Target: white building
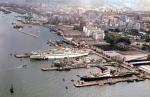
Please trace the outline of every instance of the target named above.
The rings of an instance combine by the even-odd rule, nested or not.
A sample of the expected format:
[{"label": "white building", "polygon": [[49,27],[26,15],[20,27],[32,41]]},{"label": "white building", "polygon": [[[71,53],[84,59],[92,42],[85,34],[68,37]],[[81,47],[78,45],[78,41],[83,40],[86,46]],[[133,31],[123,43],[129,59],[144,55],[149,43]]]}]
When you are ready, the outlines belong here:
[{"label": "white building", "polygon": [[96,40],[103,40],[105,36],[104,31],[103,33],[101,32],[96,32],[94,33],[93,34],[93,38]]},{"label": "white building", "polygon": [[90,37],[90,36],[94,38],[95,40],[99,40],[104,39],[105,33],[104,35],[104,30],[93,27],[85,27],[84,25],[83,29],[83,33],[84,32],[86,36]]}]

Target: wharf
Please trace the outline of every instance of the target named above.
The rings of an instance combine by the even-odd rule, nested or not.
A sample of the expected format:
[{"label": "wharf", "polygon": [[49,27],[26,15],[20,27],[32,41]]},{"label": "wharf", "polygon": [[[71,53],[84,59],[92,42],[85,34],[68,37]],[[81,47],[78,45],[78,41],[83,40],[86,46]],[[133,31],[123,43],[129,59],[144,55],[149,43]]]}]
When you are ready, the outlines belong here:
[{"label": "wharf", "polygon": [[77,87],[84,87],[91,86],[100,85],[98,86],[108,85],[106,84],[111,85],[116,84],[122,82],[128,82],[128,83],[136,81],[136,82],[143,81],[145,80],[137,77],[127,77],[121,78],[123,77],[120,78],[116,78],[104,80],[94,81],[90,82],[78,81],[74,83],[74,86]]}]

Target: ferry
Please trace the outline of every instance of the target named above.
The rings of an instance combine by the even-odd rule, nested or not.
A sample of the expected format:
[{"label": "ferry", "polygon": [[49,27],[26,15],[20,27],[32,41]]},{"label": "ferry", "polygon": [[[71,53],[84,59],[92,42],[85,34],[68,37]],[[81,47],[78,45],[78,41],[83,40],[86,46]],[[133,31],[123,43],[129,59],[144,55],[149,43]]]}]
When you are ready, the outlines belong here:
[{"label": "ferry", "polygon": [[46,52],[42,53],[44,52],[37,54],[31,55],[30,58],[31,59],[43,60],[52,59],[57,59],[70,58],[74,58],[79,57],[86,56],[90,53],[86,50],[78,50],[67,48],[59,50],[57,49]]}]

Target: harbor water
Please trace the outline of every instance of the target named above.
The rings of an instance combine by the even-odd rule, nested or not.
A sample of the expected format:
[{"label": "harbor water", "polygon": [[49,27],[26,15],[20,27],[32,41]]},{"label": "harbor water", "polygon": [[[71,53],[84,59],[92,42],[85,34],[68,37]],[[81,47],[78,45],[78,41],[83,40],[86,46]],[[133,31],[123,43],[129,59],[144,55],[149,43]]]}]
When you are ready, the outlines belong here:
[{"label": "harbor water", "polygon": [[[54,60],[44,61],[35,61],[28,59],[18,59],[13,56],[13,54],[18,53],[30,52],[30,51],[46,49],[50,48],[52,47],[47,44],[47,40],[50,39],[54,41],[57,40],[62,40],[62,37],[58,36],[57,34],[53,32],[49,32],[49,29],[46,28],[41,26],[35,26],[29,27],[29,25],[25,25],[23,29],[24,32],[31,33],[35,34],[39,36],[38,38],[27,35],[23,33],[17,31],[13,27],[12,23],[16,21],[16,16],[19,14],[14,13],[8,14],[4,14],[0,13],[0,97],[149,97],[150,95],[150,81],[147,80],[142,82],[126,83],[119,83],[114,85],[96,86],[80,88],[77,88],[73,86],[73,82],[71,82],[72,79],[77,80],[80,78],[76,76],[82,74],[83,75],[89,70],[82,69],[78,70],[74,70],[67,72],[57,72],[59,71],[45,72],[41,71],[41,67],[48,66],[52,65],[53,61]],[[11,84],[13,84],[14,92],[12,96],[9,91],[9,90],[11,86]],[[22,69],[22,65],[26,65],[26,67]]]}]

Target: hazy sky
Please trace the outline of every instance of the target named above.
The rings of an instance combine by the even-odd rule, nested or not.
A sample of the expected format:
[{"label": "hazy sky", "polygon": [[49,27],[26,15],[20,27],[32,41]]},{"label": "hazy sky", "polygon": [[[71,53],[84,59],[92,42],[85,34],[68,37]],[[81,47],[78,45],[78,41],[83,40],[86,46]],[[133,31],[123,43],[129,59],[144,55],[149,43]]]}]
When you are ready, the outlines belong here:
[{"label": "hazy sky", "polygon": [[45,2],[47,4],[55,3],[57,4],[61,4],[59,3],[64,4],[69,4],[67,3],[71,4],[69,3],[74,4],[75,2],[75,4],[90,5],[101,5],[99,6],[104,5],[112,5],[120,7],[129,7],[133,9],[142,10],[150,10],[150,0],[0,0],[2,3],[2,1],[7,2],[5,1],[10,2],[17,2],[15,1],[19,2],[23,1],[22,2],[28,1],[26,2]]}]

